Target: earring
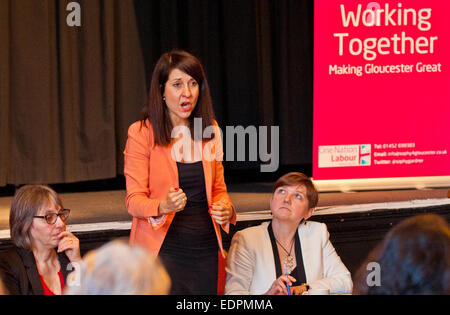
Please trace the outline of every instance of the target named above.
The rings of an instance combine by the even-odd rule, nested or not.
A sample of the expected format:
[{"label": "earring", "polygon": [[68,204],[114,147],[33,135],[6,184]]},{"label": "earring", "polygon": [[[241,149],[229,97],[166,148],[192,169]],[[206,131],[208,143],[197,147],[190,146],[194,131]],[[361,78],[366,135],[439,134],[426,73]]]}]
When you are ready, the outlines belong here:
[{"label": "earring", "polygon": [[162,98],[165,103],[166,99],[166,98],[164,97]]}]

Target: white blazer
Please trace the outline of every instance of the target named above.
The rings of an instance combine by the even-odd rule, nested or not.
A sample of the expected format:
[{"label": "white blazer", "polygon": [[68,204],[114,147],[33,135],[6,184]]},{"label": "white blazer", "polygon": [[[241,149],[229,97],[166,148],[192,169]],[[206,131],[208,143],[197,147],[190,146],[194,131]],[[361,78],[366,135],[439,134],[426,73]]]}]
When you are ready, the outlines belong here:
[{"label": "white blazer", "polygon": [[[267,292],[276,278],[276,272],[273,252],[268,230],[269,222],[265,222],[260,225],[239,231],[234,236],[229,251],[226,268],[227,276],[225,294],[234,295],[259,295]],[[299,225],[298,231],[301,244],[304,265],[307,282],[312,289],[329,289],[331,294],[347,294],[352,292],[353,285],[350,273],[337,254],[329,239],[329,235],[326,225],[322,223],[308,221]]]}]

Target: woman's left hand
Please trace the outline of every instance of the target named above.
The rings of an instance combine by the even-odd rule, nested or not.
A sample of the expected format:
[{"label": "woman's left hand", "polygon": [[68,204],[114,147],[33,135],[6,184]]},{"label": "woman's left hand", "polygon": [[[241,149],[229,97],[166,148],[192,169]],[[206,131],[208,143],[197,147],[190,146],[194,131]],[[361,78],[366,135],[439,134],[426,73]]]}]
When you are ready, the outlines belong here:
[{"label": "woman's left hand", "polygon": [[233,209],[231,205],[227,203],[222,201],[220,201],[213,203],[213,204],[210,208],[209,212],[212,217],[217,224],[221,225],[225,224],[229,222],[233,214]]},{"label": "woman's left hand", "polygon": [[80,251],[79,239],[73,235],[70,231],[65,231],[59,234],[60,240],[57,251],[58,253],[65,252],[71,263],[72,262],[78,262],[82,260],[81,256]]}]

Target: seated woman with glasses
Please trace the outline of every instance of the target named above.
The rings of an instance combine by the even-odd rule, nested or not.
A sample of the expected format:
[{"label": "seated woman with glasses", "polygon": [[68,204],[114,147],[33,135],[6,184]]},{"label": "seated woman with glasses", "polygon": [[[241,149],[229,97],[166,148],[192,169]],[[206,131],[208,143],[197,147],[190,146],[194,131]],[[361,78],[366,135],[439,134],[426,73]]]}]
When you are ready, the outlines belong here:
[{"label": "seated woman with glasses", "polygon": [[81,262],[79,240],[70,232],[66,230],[66,223],[70,210],[64,208],[61,201],[56,192],[46,186],[36,185],[29,185],[21,188],[17,191],[13,199],[10,212],[10,223],[11,239],[15,247],[0,254],[0,276],[6,290],[11,295],[61,295],[65,286],[67,275],[74,269],[72,263]]}]

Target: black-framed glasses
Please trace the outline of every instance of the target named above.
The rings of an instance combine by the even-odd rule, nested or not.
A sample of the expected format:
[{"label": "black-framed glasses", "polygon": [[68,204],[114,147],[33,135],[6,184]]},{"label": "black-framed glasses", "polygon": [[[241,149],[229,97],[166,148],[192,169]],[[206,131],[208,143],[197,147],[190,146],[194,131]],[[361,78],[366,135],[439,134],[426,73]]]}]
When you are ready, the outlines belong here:
[{"label": "black-framed glasses", "polygon": [[70,213],[70,209],[62,209],[60,212],[56,213],[49,213],[43,216],[34,216],[34,218],[38,218],[43,219],[49,224],[52,225],[56,223],[58,217],[60,217],[63,222],[66,222],[67,218],[68,218]]}]

